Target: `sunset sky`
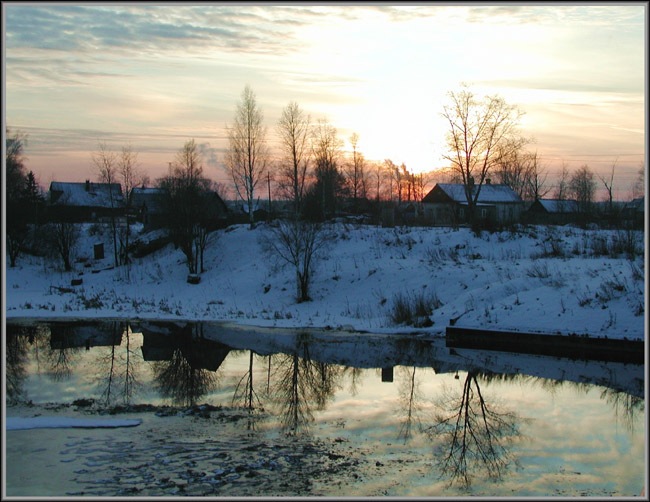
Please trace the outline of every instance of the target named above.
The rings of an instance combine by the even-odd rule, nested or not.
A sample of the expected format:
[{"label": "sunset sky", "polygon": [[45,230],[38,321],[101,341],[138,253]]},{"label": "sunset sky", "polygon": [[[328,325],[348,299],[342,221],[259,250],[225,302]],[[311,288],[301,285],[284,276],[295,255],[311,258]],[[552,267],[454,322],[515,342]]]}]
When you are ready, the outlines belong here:
[{"label": "sunset sky", "polygon": [[539,153],[552,178],[565,160],[571,170],[585,164],[604,176],[617,161],[615,183],[619,196],[625,199],[645,157],[646,3],[552,5],[524,4],[418,5],[254,4],[249,3],[108,5],[4,2],[3,6],[5,62],[5,124],[28,134],[27,168],[34,170],[45,189],[51,181],[80,181],[98,178],[90,159],[100,140],[116,150],[129,143],[138,153],[141,166],[153,180],[166,172],[167,164],[186,140],[194,138],[203,151],[206,174],[217,181],[228,182],[223,168],[226,123],[231,123],[244,85],[250,84],[264,114],[270,147],[275,147],[275,127],[283,107],[294,100],[315,120],[328,119],[347,143],[352,132],[359,133],[359,149],[371,160],[390,159],[417,173],[445,166],[440,158],[446,131],[440,115],[448,92],[467,82],[477,94],[496,94],[525,111],[520,132],[536,141],[528,148]]}]

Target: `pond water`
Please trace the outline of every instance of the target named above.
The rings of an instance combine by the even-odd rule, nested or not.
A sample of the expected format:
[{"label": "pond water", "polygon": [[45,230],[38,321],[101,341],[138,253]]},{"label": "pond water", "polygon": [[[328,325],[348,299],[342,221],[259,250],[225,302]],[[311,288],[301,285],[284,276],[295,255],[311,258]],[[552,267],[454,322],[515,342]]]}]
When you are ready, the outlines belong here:
[{"label": "pond water", "polygon": [[[643,366],[486,351],[447,348],[444,338],[422,339],[417,337],[292,330],[250,329],[227,325],[159,322],[48,322],[7,325],[6,360],[7,416],[48,413],[142,417],[142,426],[108,433],[91,430],[7,431],[7,495],[190,495],[449,496],[482,495],[509,496],[640,496],[646,478],[646,444]],[[30,461],[64,478],[59,484],[39,486],[38,479],[21,482],[30,466],[19,460],[28,449]],[[54,443],[48,460],[35,440]]]}]

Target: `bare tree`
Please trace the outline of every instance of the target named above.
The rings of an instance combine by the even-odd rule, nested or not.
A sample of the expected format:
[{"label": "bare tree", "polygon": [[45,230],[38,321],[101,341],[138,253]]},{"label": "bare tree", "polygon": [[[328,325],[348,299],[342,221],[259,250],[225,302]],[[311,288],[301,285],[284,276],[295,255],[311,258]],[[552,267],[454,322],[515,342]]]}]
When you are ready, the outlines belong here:
[{"label": "bare tree", "polygon": [[130,144],[126,146],[123,146],[118,160],[118,169],[124,191],[124,195],[126,214],[126,226],[123,238],[123,257],[124,263],[129,264],[128,252],[130,235],[130,210],[132,206],[132,192],[133,188],[142,183],[142,176],[139,171],[137,158],[138,154],[134,152]]},{"label": "bare tree", "polygon": [[310,117],[305,115],[296,102],[290,102],[284,109],[277,128],[279,134],[283,157],[280,163],[278,175],[278,185],[281,192],[293,201],[294,211],[296,215],[300,214],[306,187],[307,172],[310,160],[309,135]]},{"label": "bare tree", "polygon": [[450,103],[444,107],[442,115],[449,124],[447,139],[448,153],[443,156],[460,176],[464,187],[469,210],[470,221],[474,216],[474,211],[483,183],[500,157],[508,153],[509,148],[517,148],[521,145],[515,138],[515,129],[522,114],[517,107],[508,104],[499,96],[488,96],[480,101],[470,89],[464,88],[462,91],[449,93]]},{"label": "bare tree", "polygon": [[203,271],[203,255],[208,242],[208,232],[210,223],[215,211],[214,197],[211,181],[202,176],[203,170],[201,155],[197,145],[193,139],[186,142],[182,148],[178,151],[174,162],[170,164],[170,172],[168,176],[159,180],[159,185],[164,191],[164,205],[171,236],[175,244],[179,246],[185,255],[188,268],[190,274],[197,274]]},{"label": "bare tree", "polygon": [[51,247],[59,256],[63,262],[64,267],[66,271],[71,271],[72,267],[71,262],[74,250],[79,237],[79,230],[76,224],[62,221],[49,224],[46,232],[48,243]]},{"label": "bare tree", "polygon": [[499,183],[507,185],[518,195],[524,199],[527,188],[528,176],[528,164],[526,155],[521,149],[519,144],[515,144],[515,139],[508,139],[499,146],[499,153],[493,170]]},{"label": "bare tree", "polygon": [[537,152],[526,154],[527,162],[528,162],[526,180],[526,185],[523,198],[529,200],[535,201],[544,197],[550,190],[550,188],[546,186],[547,174],[544,168],[540,164]]},{"label": "bare tree", "polygon": [[248,84],[242,93],[241,101],[237,106],[234,122],[232,126],[227,126],[229,147],[226,157],[226,165],[234,184],[235,189],[238,195],[246,204],[249,214],[250,228],[254,227],[255,189],[263,178],[267,168],[268,154],[266,143],[266,129],[263,125],[263,115],[257,104],[255,96]]},{"label": "bare tree", "polygon": [[584,215],[590,212],[596,188],[596,183],[594,180],[594,174],[586,164],[578,169],[572,176],[569,183],[569,189],[577,203],[579,211]]},{"label": "bare tree", "polygon": [[375,189],[375,199],[378,203],[381,197],[382,188],[385,178],[385,167],[379,162],[374,162],[371,169],[372,175],[373,185]]},{"label": "bare tree", "polygon": [[395,190],[397,190],[398,196],[398,202],[401,202],[402,174],[398,166],[390,159],[385,159],[384,162],[385,169],[388,175],[389,183],[390,183],[389,190],[389,201],[393,201]]},{"label": "bare tree", "polygon": [[632,198],[639,198],[644,196],[645,192],[645,169],[644,164],[642,161],[637,172],[637,177],[634,182],[632,188]]},{"label": "bare tree", "polygon": [[25,163],[24,148],[27,143],[27,135],[19,131],[12,134],[8,126],[6,130],[5,153],[5,180],[6,224],[6,241],[7,251],[10,258],[10,266],[14,268],[18,257],[23,250],[28,234],[28,219],[25,209],[24,190],[28,180],[25,170]]},{"label": "bare tree", "polygon": [[262,244],[266,251],[283,262],[290,265],[295,269],[297,285],[297,302],[310,301],[309,290],[314,269],[316,262],[330,241],[330,236],[323,228],[322,224],[295,219],[288,221],[281,221],[270,227],[262,238]]},{"label": "bare tree", "polygon": [[111,218],[110,216],[114,253],[114,262],[116,267],[120,264],[118,250],[117,221],[115,215],[115,209],[119,203],[118,194],[113,192],[115,183],[117,183],[118,175],[118,161],[116,153],[108,149],[105,142],[99,143],[98,151],[92,154],[92,162],[98,171],[100,181],[104,183],[108,184],[109,195],[109,199],[111,210]]},{"label": "bare tree", "polygon": [[569,194],[569,183],[570,175],[567,164],[563,160],[562,167],[556,188],[554,194],[554,198],[560,201],[563,201],[567,199]]},{"label": "bare tree", "polygon": [[613,213],[613,182],[615,171],[616,164],[618,160],[617,158],[612,165],[610,175],[608,179],[600,175],[598,177],[604,185],[608,195],[608,214],[611,216]]},{"label": "bare tree", "polygon": [[367,189],[366,184],[365,161],[364,155],[357,150],[359,136],[357,133],[353,133],[349,140],[353,150],[351,160],[347,167],[346,172],[347,182],[350,189],[353,200],[354,208],[355,213],[358,209],[358,198],[365,198]]},{"label": "bare tree", "polygon": [[340,170],[340,161],[343,142],[337,135],[337,130],[326,119],[320,119],[312,129],[311,138],[312,157],[314,164],[315,181],[310,194],[315,206],[316,217],[323,219],[336,212],[339,199],[344,193],[345,180]]}]

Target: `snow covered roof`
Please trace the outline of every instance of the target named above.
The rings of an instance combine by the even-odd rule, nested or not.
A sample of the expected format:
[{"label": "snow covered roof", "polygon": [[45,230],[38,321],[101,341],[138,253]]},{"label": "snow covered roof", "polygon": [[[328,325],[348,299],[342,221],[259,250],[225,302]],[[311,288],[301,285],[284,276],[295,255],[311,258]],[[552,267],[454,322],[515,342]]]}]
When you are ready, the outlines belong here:
[{"label": "snow covered roof", "polygon": [[538,201],[547,212],[552,213],[569,213],[578,212],[578,205],[577,201],[573,200],[545,199],[538,199]]},{"label": "snow covered roof", "polygon": [[164,190],[160,188],[150,187],[137,187],[132,189],[131,194],[132,197],[131,202],[132,206],[139,208],[146,206],[148,211],[152,213],[161,212],[163,208],[161,197],[164,193]]},{"label": "snow covered roof", "polygon": [[[50,186],[51,203],[61,205],[84,207],[100,207],[109,208],[115,206],[119,206],[123,204],[123,199],[121,185],[118,183],[106,184],[108,183],[95,183],[87,181],[85,183],[65,182],[52,182]],[[111,204],[111,194],[112,192],[113,204]]]},{"label": "snow covered roof", "polygon": [[[505,203],[522,202],[522,200],[508,185],[500,184],[482,184],[477,202],[482,203]],[[436,186],[443,190],[446,195],[456,202],[467,202],[464,185],[462,184],[456,184],[438,183]],[[478,187],[476,184],[473,189],[473,194],[475,194]]]}]

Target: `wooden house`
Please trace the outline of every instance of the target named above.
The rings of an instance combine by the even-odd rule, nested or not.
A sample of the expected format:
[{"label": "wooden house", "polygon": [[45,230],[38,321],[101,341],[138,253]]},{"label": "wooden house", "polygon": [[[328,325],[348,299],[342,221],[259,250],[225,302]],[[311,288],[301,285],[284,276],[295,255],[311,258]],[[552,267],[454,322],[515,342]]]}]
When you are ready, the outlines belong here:
[{"label": "wooden house", "polygon": [[55,221],[84,222],[91,222],[108,217],[124,215],[124,200],[120,183],[93,183],[88,180],[84,183],[74,182],[51,182],[49,193],[49,208],[50,218]]},{"label": "wooden house", "polygon": [[526,212],[524,218],[526,222],[541,224],[564,224],[577,221],[579,214],[579,204],[574,200],[544,199],[537,199]]},{"label": "wooden house", "polygon": [[[523,201],[509,186],[501,184],[492,184],[488,181],[485,185],[470,185],[473,199],[476,195],[478,189],[479,190],[475,208],[476,216],[479,220],[501,225],[518,222],[523,210]],[[435,225],[447,225],[469,222],[469,208],[464,184],[439,183],[421,200],[425,219],[429,223]]]}]

